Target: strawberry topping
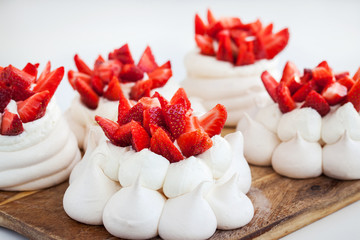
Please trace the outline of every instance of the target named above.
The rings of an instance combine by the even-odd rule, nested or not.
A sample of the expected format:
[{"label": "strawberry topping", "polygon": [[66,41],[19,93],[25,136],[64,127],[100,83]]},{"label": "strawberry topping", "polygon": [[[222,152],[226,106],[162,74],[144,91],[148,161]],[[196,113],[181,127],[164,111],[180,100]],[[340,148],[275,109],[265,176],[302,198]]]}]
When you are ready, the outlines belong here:
[{"label": "strawberry topping", "polygon": [[155,63],[155,59],[149,46],[147,46],[142,56],[141,57],[137,66],[143,71],[147,73],[149,73],[155,70],[158,66],[156,62]]},{"label": "strawberry topping", "polygon": [[13,136],[21,134],[24,130],[22,123],[18,115],[5,110],[4,114],[3,114],[1,123],[1,127],[0,131],[1,135]]},{"label": "strawberry topping", "polygon": [[321,116],[325,116],[330,110],[330,107],[326,100],[318,93],[316,91],[312,90],[307,96],[305,100],[305,102],[302,106],[302,108],[306,107],[310,107],[316,110]]},{"label": "strawberry topping", "polygon": [[209,136],[210,138],[216,135],[220,134],[225,124],[227,117],[227,112],[224,106],[218,103],[215,107],[205,114],[200,117],[199,119],[201,127],[202,127]]},{"label": "strawberry topping", "polygon": [[191,156],[200,154],[211,148],[213,144],[211,139],[207,133],[201,129],[200,129],[195,130],[195,131],[182,134],[177,140],[179,146],[181,150],[185,157],[189,157]]},{"label": "strawberry topping", "polygon": [[46,109],[51,97],[48,91],[44,91],[35,94],[23,101],[17,102],[17,107],[18,113],[22,122],[25,123],[33,121],[40,118],[45,115]]}]

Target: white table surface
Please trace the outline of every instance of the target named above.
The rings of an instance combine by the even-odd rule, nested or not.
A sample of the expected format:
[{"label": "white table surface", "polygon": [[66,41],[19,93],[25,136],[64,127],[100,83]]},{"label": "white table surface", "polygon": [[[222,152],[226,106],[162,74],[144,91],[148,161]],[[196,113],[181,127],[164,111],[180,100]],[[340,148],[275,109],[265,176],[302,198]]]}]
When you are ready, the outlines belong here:
[{"label": "white table surface", "polygon": [[[113,0],[101,1],[52,1],[0,0],[0,66],[13,65],[21,69],[27,62],[40,63],[40,71],[49,59],[54,67],[63,66],[68,70],[74,68],[73,56],[76,52],[91,66],[99,53],[106,57],[108,52],[128,42],[134,58],[137,61],[146,46],[150,45],[156,58],[159,63],[171,60],[174,75],[172,80],[180,82],[186,75],[183,63],[184,55],[195,47],[194,34],[194,16],[196,12],[205,19],[207,8],[211,8],[215,16],[239,16],[245,23],[259,18],[266,24],[273,22],[276,31],[288,26],[291,33],[288,47],[279,56],[280,68],[288,60],[293,61],[300,69],[313,67],[323,60],[327,60],[335,71],[349,71],[353,74],[360,65],[360,1],[350,0],[334,1],[268,1],[264,0],[250,1],[179,1],[169,0],[147,1],[117,1]],[[360,239],[360,201],[349,206],[287,236],[283,239]],[[63,111],[69,107],[74,94],[65,77],[56,94],[57,101]],[[24,237],[0,227],[0,239],[22,239]]]}]

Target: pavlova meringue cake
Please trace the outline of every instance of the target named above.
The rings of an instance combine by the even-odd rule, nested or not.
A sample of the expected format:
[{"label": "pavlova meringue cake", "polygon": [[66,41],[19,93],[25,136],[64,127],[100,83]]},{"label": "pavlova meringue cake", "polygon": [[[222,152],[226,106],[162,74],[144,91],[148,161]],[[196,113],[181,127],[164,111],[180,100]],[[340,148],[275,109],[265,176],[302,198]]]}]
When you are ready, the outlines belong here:
[{"label": "pavlova meringue cake", "polygon": [[242,133],[236,132],[228,135],[224,138],[219,135],[225,123],[227,115],[225,107],[219,104],[203,115],[195,116],[184,90],[180,88],[168,102],[162,95],[156,92],[152,97],[141,97],[138,102],[130,102],[122,95],[119,100],[118,117],[117,123],[101,116],[94,117],[103,130],[107,138],[103,135],[97,146],[94,139],[99,139],[98,132],[90,131],[88,147],[91,151],[86,151],[84,158],[74,169],[70,178],[70,184],[64,195],[63,204],[66,213],[75,220],[86,224],[103,225],[113,236],[130,239],[147,239],[158,235],[165,239],[205,239],[211,237],[217,229],[234,229],[246,225],[253,217],[254,209],[250,200],[246,195],[250,188],[251,182],[250,168],[243,156],[242,146],[243,142]]},{"label": "pavlova meringue cake", "polygon": [[53,96],[64,75],[64,67],[57,68],[53,71],[50,70],[51,66],[49,61],[45,69],[37,79],[38,68],[39,64],[34,64],[28,63],[22,71],[10,65],[4,68],[0,67],[0,189],[10,191],[36,190],[52,186],[62,182],[68,178],[72,169],[81,157],[74,134],[72,133]]},{"label": "pavlova meringue cake", "polygon": [[264,86],[275,103],[260,109],[253,118],[246,114],[239,122],[237,127],[243,134],[245,139],[244,148],[244,154],[250,164],[265,166],[272,165],[275,171],[282,175],[294,178],[306,178],[317,177],[323,173],[330,177],[343,180],[360,179],[360,118],[359,114],[360,106],[360,68],[351,79],[348,71],[335,74],[325,60],[313,69],[305,69],[302,77],[294,64],[290,62],[286,63],[282,77],[279,84],[266,70],[261,76]]},{"label": "pavlova meringue cake", "polygon": [[81,58],[76,54],[74,58],[78,72],[71,70],[68,73],[68,79],[72,87],[77,93],[70,107],[66,113],[67,118],[73,131],[77,137],[80,148],[87,148],[84,145],[87,132],[90,127],[97,125],[94,119],[95,115],[99,115],[114,120],[117,118],[117,111],[120,92],[132,100],[136,101],[145,96],[150,96],[154,89],[160,92],[175,92],[177,88],[171,89],[172,85],[164,86],[172,75],[170,60],[161,66],[156,63],[150,47],[146,48],[138,63],[135,64],[127,44],[109,53],[108,60],[106,60],[100,55],[95,61],[93,70],[91,70]]},{"label": "pavlova meringue cake", "polygon": [[196,13],[195,20],[195,37],[197,48],[187,54],[184,61],[187,72],[187,77],[181,84],[190,96],[196,96],[202,99],[204,105],[208,110],[217,103],[223,104],[228,109],[228,119],[226,125],[235,126],[244,112],[252,114],[254,110],[255,103],[264,104],[270,100],[267,95],[265,90],[260,81],[260,76],[263,71],[267,70],[276,77],[279,74],[277,70],[277,61],[276,57],[286,46],[290,35],[287,28],[273,34],[273,23],[263,27],[260,20],[250,23],[244,24],[239,18],[233,17],[228,17],[215,19],[210,10],[208,10],[207,16],[208,22],[207,26]]}]

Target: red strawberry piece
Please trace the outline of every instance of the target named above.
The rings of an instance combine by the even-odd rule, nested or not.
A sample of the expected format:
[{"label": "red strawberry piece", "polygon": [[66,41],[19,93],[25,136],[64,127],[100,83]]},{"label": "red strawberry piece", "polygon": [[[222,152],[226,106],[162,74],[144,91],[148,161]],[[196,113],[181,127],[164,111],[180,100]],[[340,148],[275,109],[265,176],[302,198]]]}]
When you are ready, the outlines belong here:
[{"label": "red strawberry piece", "polygon": [[160,126],[152,136],[150,143],[150,149],[151,151],[164,157],[169,160],[170,163],[178,162],[184,159],[184,158],[181,153],[176,147],[166,133]]},{"label": "red strawberry piece", "polygon": [[23,71],[16,68],[11,65],[7,66],[9,67],[5,67],[1,73],[0,77],[0,81],[3,81],[8,87],[11,86],[13,90],[23,90],[28,88],[31,84],[34,81],[35,77]]},{"label": "red strawberry piece", "polygon": [[202,153],[212,147],[213,143],[211,139],[207,133],[201,129],[200,129],[195,130],[195,131],[182,134],[177,140],[177,142],[184,156],[187,157],[194,156]]},{"label": "red strawberry piece", "polygon": [[277,88],[277,102],[279,106],[279,108],[282,113],[286,113],[296,108],[296,105],[294,101],[291,96],[291,94],[289,88],[284,84],[282,83],[281,82]]},{"label": "red strawberry piece", "polygon": [[353,78],[354,81],[356,81],[360,80],[360,67],[354,75]]},{"label": "red strawberry piece", "polygon": [[216,19],[210,9],[208,9],[207,12],[207,16],[208,24],[210,25],[216,22]]},{"label": "red strawberry piece", "polygon": [[168,61],[167,62],[160,66],[159,69],[171,69],[171,63],[172,62]]},{"label": "red strawberry piece", "polygon": [[244,43],[240,45],[238,52],[237,60],[235,65],[237,66],[253,64],[255,62],[255,58],[253,42],[244,42]]},{"label": "red strawberry piece", "polygon": [[345,77],[349,77],[350,75],[350,74],[347,70],[346,72],[342,72],[334,74],[335,79],[338,80]]},{"label": "red strawberry piece", "polygon": [[261,76],[261,79],[265,87],[265,88],[274,102],[277,102],[277,88],[279,84],[270,74],[268,71],[264,71]]},{"label": "red strawberry piece", "polygon": [[120,96],[118,110],[118,124],[124,118],[131,108],[129,101],[122,93]]},{"label": "red strawberry piece", "polygon": [[138,100],[139,103],[143,103],[141,104],[143,105],[144,109],[148,109],[154,107],[159,107],[161,106],[159,100],[156,98],[146,97],[144,97]]},{"label": "red strawberry piece", "polygon": [[330,107],[326,100],[318,93],[316,91],[312,90],[307,96],[305,100],[305,103],[300,107],[302,108],[306,107],[310,107],[316,110],[321,116],[325,116],[330,110]]},{"label": "red strawberry piece", "polygon": [[214,23],[209,25],[208,29],[207,30],[207,34],[212,37],[216,37],[219,32],[225,29],[230,29],[242,26],[242,24],[239,18],[233,17],[226,17],[220,19]]},{"label": "red strawberry piece", "polygon": [[143,125],[146,130],[150,133],[150,125],[163,126],[165,126],[165,121],[163,116],[162,111],[160,107],[151,107],[153,108],[146,109],[144,110],[143,115]]},{"label": "red strawberry piece", "polygon": [[113,76],[114,76],[118,77],[121,71],[122,65],[122,63],[118,60],[114,59],[116,60],[111,60],[104,62],[96,67],[95,66],[94,73],[95,75],[100,77],[104,82],[105,83],[109,83],[111,80]]},{"label": "red strawberry piece", "polygon": [[78,92],[79,92],[81,99],[82,103],[84,103],[88,108],[92,109],[96,109],[98,105],[99,101],[99,97],[93,89],[84,81],[80,79],[77,79],[75,83],[75,87]]},{"label": "red strawberry piece", "polygon": [[313,79],[320,88],[323,88],[333,82],[333,76],[331,72],[327,69],[323,67],[317,67],[312,70],[312,75]]},{"label": "red strawberry piece", "polygon": [[96,92],[98,96],[102,96],[104,91],[103,88],[104,90],[104,83],[99,76],[94,75],[91,77],[90,84],[90,85],[95,92]]},{"label": "red strawberry piece", "polygon": [[103,95],[106,98],[111,101],[116,101],[120,99],[121,98],[125,98],[125,96],[123,94],[122,89],[117,77],[114,76],[111,81],[110,81],[106,90]]},{"label": "red strawberry piece", "polygon": [[332,70],[328,64],[327,61],[323,61],[321,62],[316,66],[318,67],[322,67],[329,71],[331,74],[332,72]]},{"label": "red strawberry piece", "polygon": [[267,35],[268,35],[272,34],[273,28],[273,24],[271,23],[265,27],[262,31],[262,34]]},{"label": "red strawberry piece", "polygon": [[191,103],[186,94],[185,90],[183,88],[179,88],[173,96],[171,100],[170,99],[170,104],[172,105],[179,104],[183,105],[186,113],[191,107]]},{"label": "red strawberry piece", "polygon": [[181,104],[175,104],[173,105],[168,105],[163,108],[163,114],[165,121],[167,127],[172,135],[175,139],[179,137],[182,133],[184,133],[186,122],[186,112],[185,107]]},{"label": "red strawberry piece", "polygon": [[196,34],[195,36],[195,40],[197,45],[200,49],[200,53],[204,55],[214,56],[215,54],[214,46],[213,45],[213,41],[211,37],[204,35]]},{"label": "red strawberry piece", "polygon": [[219,104],[218,103],[215,107],[205,114],[200,117],[199,119],[201,127],[202,127],[209,136],[210,138],[216,135],[220,134],[225,124],[227,117],[227,113],[226,109],[223,105]]},{"label": "red strawberry piece", "polygon": [[105,60],[100,54],[97,59],[95,61],[94,65],[94,69],[95,69],[105,62]]},{"label": "red strawberry piece", "polygon": [[133,149],[138,152],[145,148],[149,148],[150,146],[150,137],[145,129],[137,122],[132,120],[131,123],[131,141]]},{"label": "red strawberry piece", "polygon": [[197,13],[195,16],[195,34],[205,35],[204,34],[206,33],[207,27],[200,17],[199,16]]},{"label": "red strawberry piece", "polygon": [[293,76],[300,76],[300,73],[295,64],[289,61],[288,61],[285,66],[283,70],[282,78],[281,78],[280,82],[284,82],[288,87],[288,83],[292,80]]},{"label": "red strawberry piece", "polygon": [[245,31],[241,29],[231,29],[229,30],[231,39],[239,46],[240,44],[244,43],[246,38],[248,35],[249,34]]},{"label": "red strawberry piece", "polygon": [[355,81],[351,78],[349,76],[345,76],[343,77],[337,81],[340,84],[346,87],[348,91],[352,88],[355,83]]},{"label": "red strawberry piece", "polygon": [[37,80],[36,81],[36,82],[40,81],[44,81],[42,80],[50,73],[51,69],[51,63],[49,60],[46,64],[44,69]]},{"label": "red strawberry piece", "polygon": [[159,88],[164,86],[172,76],[172,70],[168,68],[159,68],[150,73],[148,73],[148,77],[152,80],[152,85],[151,89]]},{"label": "red strawberry piece", "polygon": [[168,130],[166,130],[164,126],[159,126],[154,124],[150,124],[149,126],[150,130],[150,134],[153,135],[154,135],[158,128],[161,128],[168,136],[172,143],[173,142],[175,141],[175,139]]},{"label": "red strawberry piece", "polygon": [[231,63],[233,63],[234,60],[232,50],[231,44],[231,40],[230,36],[225,36],[221,38],[219,42],[219,47],[216,55],[216,59],[218,60],[227,61]]},{"label": "red strawberry piece", "polygon": [[103,130],[106,136],[113,144],[118,145],[119,145],[118,140],[117,138],[116,140],[116,133],[119,128],[119,125],[115,122],[108,119],[104,118],[100,116],[95,116],[95,120]]},{"label": "red strawberry piece", "polygon": [[[76,79],[80,79],[84,81],[88,84],[90,84],[91,80],[91,76],[83,73],[72,71],[74,70],[69,70],[68,73],[68,78],[69,82],[74,90],[75,88],[75,83]],[[44,81],[39,78],[40,81]]]},{"label": "red strawberry piece", "polygon": [[256,21],[249,24],[249,28],[251,32],[255,35],[256,35],[256,33],[260,32],[262,28],[262,24],[260,20],[258,18]]},{"label": "red strawberry piece", "polygon": [[329,104],[331,106],[335,105],[342,102],[345,98],[347,94],[347,90],[346,86],[344,86],[337,82],[333,82],[333,83],[324,88],[324,89],[321,94],[324,98]]},{"label": "red strawberry piece", "polygon": [[3,70],[3,67],[0,66],[0,75]]},{"label": "red strawberry piece", "polygon": [[267,55],[267,59],[271,59],[273,58],[286,47],[287,44],[289,39],[289,33],[287,28],[285,28],[272,36],[270,40],[266,40],[264,44],[266,53]]},{"label": "red strawberry piece", "polygon": [[305,84],[292,95],[293,100],[297,102],[303,102],[308,94],[313,90],[317,91],[318,89],[318,87],[315,82],[311,80]]},{"label": "red strawberry piece", "polygon": [[348,93],[347,98],[348,101],[352,103],[355,109],[359,112],[360,110],[360,81],[355,81],[355,83]]},{"label": "red strawberry piece", "polygon": [[141,70],[147,73],[154,71],[158,66],[153,55],[150,47],[148,46],[147,46],[137,65]]},{"label": "red strawberry piece", "polygon": [[135,82],[139,80],[143,79],[144,74],[142,70],[140,68],[133,64],[124,64],[122,68],[120,73],[120,77],[123,83],[124,82]]},{"label": "red strawberry piece", "polygon": [[36,93],[27,99],[23,101],[17,102],[17,107],[18,113],[22,122],[25,123],[33,121],[38,119],[45,115],[46,109],[47,106],[50,100],[50,95],[48,91],[42,91],[44,92],[40,92]]},{"label": "red strawberry piece", "polygon": [[124,115],[120,117],[120,115],[118,115],[118,121],[119,125],[123,125],[133,120],[142,123],[143,121],[143,114],[144,108],[142,104],[141,103],[137,103]]},{"label": "red strawberry piece", "polygon": [[25,100],[34,94],[35,92],[30,89],[30,87],[29,87],[25,89],[13,89],[11,90],[12,94],[12,99],[15,101],[21,101]]},{"label": "red strawberry piece", "polygon": [[202,128],[202,126],[201,126],[199,118],[196,116],[192,115],[190,116],[186,116],[186,121],[185,128],[184,132],[191,132]]},{"label": "red strawberry piece", "polygon": [[13,136],[21,134],[24,130],[22,123],[18,115],[5,110],[5,111],[2,117],[1,126],[1,135]]},{"label": "red strawberry piece", "polygon": [[165,105],[166,107],[169,103],[162,95],[157,92],[155,92],[152,97],[153,98],[157,98],[159,101],[160,102],[161,108],[165,108]]},{"label": "red strawberry piece", "polygon": [[12,92],[10,88],[6,87],[5,83],[4,83],[0,81],[0,113],[3,113],[4,111],[4,110],[10,101],[11,100]]},{"label": "red strawberry piece", "polygon": [[134,61],[131,54],[130,50],[128,46],[128,44],[126,44],[124,45],[118,49],[116,49],[108,55],[110,60],[115,59],[119,60],[122,64],[134,64]]},{"label": "red strawberry piece", "polygon": [[23,68],[22,72],[23,71],[35,77],[36,80],[37,76],[38,71],[36,65],[30,64],[32,63],[27,63],[27,65]]},{"label": "red strawberry piece", "polygon": [[56,69],[48,74],[47,75],[46,77],[37,81],[36,85],[33,90],[36,92],[41,92],[47,90],[49,91],[50,97],[51,98],[54,94],[64,75],[64,67],[60,67]]},{"label": "red strawberry piece", "polygon": [[301,83],[305,83],[309,82],[312,78],[312,69],[309,69],[305,68],[303,72],[303,76],[300,77]]},{"label": "red strawberry piece", "polygon": [[130,95],[130,99],[136,101],[143,97],[149,97],[150,95],[150,91],[152,88],[152,80],[150,79],[146,80],[137,81],[133,87],[131,88]]},{"label": "red strawberry piece", "polygon": [[93,73],[92,71],[80,57],[76,54],[74,57],[75,64],[79,72],[86,73],[84,74],[92,75]]}]

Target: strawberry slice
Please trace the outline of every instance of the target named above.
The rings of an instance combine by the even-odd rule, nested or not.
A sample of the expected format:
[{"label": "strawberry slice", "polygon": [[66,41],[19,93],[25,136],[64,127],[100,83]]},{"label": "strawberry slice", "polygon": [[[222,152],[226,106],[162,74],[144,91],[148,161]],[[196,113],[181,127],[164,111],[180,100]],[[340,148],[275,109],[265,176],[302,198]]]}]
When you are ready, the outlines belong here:
[{"label": "strawberry slice", "polygon": [[273,58],[286,47],[287,44],[289,39],[289,33],[287,28],[285,28],[272,36],[271,39],[265,41],[264,46],[265,46],[265,50],[267,55],[267,59],[271,59]]},{"label": "strawberry slice", "polygon": [[[88,84],[90,84],[91,80],[91,76],[83,73],[72,71],[74,70],[69,70],[68,73],[68,80],[73,89],[75,90],[75,82],[77,78],[81,79],[87,83]],[[40,80],[40,77],[38,81],[42,81],[44,80]],[[42,77],[41,79],[43,79]]]},{"label": "strawberry slice", "polygon": [[241,20],[239,18],[233,17],[226,17],[219,19],[219,20],[212,24],[210,24],[207,30],[207,34],[212,37],[215,38],[219,32],[225,29],[229,29],[236,28],[240,26],[242,26]]},{"label": "strawberry slice", "polygon": [[113,76],[114,76],[118,77],[121,71],[122,63],[118,60],[114,59],[116,60],[110,60],[102,63],[97,66],[95,66],[94,71],[94,73],[95,75],[100,77],[104,82],[105,83],[109,83],[111,80]]},{"label": "strawberry slice", "polygon": [[169,160],[170,163],[178,162],[184,159],[184,158],[181,153],[176,147],[166,133],[160,126],[152,136],[150,143],[150,149],[151,151],[164,157]]},{"label": "strawberry slice", "polygon": [[41,92],[46,90],[49,91],[50,97],[51,98],[54,94],[62,79],[64,75],[64,67],[60,67],[58,68],[46,75],[46,77],[41,79],[38,81],[37,81],[36,85],[33,90],[35,92]]},{"label": "strawberry slice", "polygon": [[324,89],[321,94],[331,107],[332,106],[342,102],[345,98],[347,94],[347,87],[342,85],[338,82],[333,82],[333,83],[324,88]]},{"label": "strawberry slice", "polygon": [[346,72],[342,72],[334,74],[335,79],[338,80],[345,77],[349,77],[350,75],[350,74],[347,70]]},{"label": "strawberry slice", "polygon": [[78,55],[77,53],[74,57],[75,64],[79,72],[80,72],[84,73],[88,75],[92,75],[93,73],[92,71],[86,64]]},{"label": "strawberry slice", "polygon": [[231,44],[231,40],[230,36],[225,36],[221,38],[220,37],[218,52],[217,50],[216,58],[217,60],[226,61],[233,63],[234,60],[232,50]]},{"label": "strawberry slice", "polygon": [[359,112],[360,110],[360,81],[356,81],[355,83],[348,93],[347,98],[348,101],[351,102],[356,110],[357,111]]},{"label": "strawberry slice", "polygon": [[354,81],[356,81],[360,80],[360,67],[354,75],[353,78]]},{"label": "strawberry slice", "polygon": [[156,63],[153,55],[151,50],[149,46],[147,46],[144,52],[139,61],[137,66],[144,72],[148,73],[153,71],[158,67],[157,63]]},{"label": "strawberry slice", "polygon": [[122,120],[124,118],[131,108],[129,101],[122,93],[120,96],[118,108],[118,121],[116,122],[120,123]]},{"label": "strawberry slice", "polygon": [[186,94],[185,90],[183,88],[179,88],[173,96],[171,100],[170,99],[170,104],[172,105],[179,104],[183,105],[186,113],[191,107],[191,103]]},{"label": "strawberry slice", "polygon": [[91,88],[95,91],[98,96],[102,96],[104,91],[103,88],[104,90],[104,83],[99,76],[94,75],[91,77],[90,84]]},{"label": "strawberry slice", "polygon": [[119,128],[119,125],[115,122],[97,115],[95,117],[95,121],[97,122],[104,132],[106,136],[113,144],[118,145],[119,145],[119,143],[116,138],[116,133]]},{"label": "strawberry slice", "polygon": [[142,104],[143,103],[138,103],[132,107],[127,113],[120,117],[120,115],[118,115],[118,121],[119,125],[123,125],[133,120],[142,123],[143,121],[143,114],[144,108]]},{"label": "strawberry slice", "polygon": [[200,124],[204,131],[208,134],[210,138],[216,135],[220,134],[225,124],[227,117],[227,113],[226,109],[223,105],[219,104],[218,103],[215,107],[205,114],[203,115],[199,118]]},{"label": "strawberry slice", "polygon": [[38,119],[45,115],[46,109],[47,106],[50,100],[50,95],[48,91],[42,91],[44,92],[40,92],[36,93],[27,99],[23,101],[17,102],[17,107],[18,113],[22,122],[25,123],[33,121]]},{"label": "strawberry slice", "polygon": [[153,108],[146,109],[144,110],[143,115],[143,125],[145,129],[149,134],[150,132],[150,125],[163,126],[165,126],[165,122],[164,117],[162,113],[162,111],[160,107],[151,107]]},{"label": "strawberry slice", "polygon": [[159,101],[157,98],[145,97],[144,97],[142,98],[137,102],[142,103],[142,104],[144,108],[144,109],[148,109],[154,107],[159,107],[161,106]]},{"label": "strawberry slice", "polygon": [[206,33],[207,27],[200,17],[199,16],[197,13],[195,16],[195,34],[205,35]]},{"label": "strawberry slice", "polygon": [[144,74],[142,70],[137,66],[133,64],[124,64],[122,68],[120,73],[120,77],[123,83],[124,82],[135,82],[139,80],[143,79]]},{"label": "strawberry slice", "polygon": [[303,72],[303,76],[300,77],[300,79],[302,83],[306,83],[310,81],[311,79],[312,81],[312,70],[310,69],[305,68]]},{"label": "strawberry slice", "polygon": [[213,41],[211,37],[204,35],[196,34],[195,36],[195,40],[197,45],[200,49],[200,53],[204,55],[213,56],[215,55],[215,49],[214,51]]},{"label": "strawberry slice", "polygon": [[202,126],[201,126],[199,118],[196,116],[192,115],[190,116],[186,116],[186,121],[185,128],[184,132],[191,132],[202,128]]},{"label": "strawberry slice", "polygon": [[158,68],[160,69],[171,69],[171,63],[172,62],[168,61],[166,62],[162,65]]},{"label": "strawberry slice", "polygon": [[215,23],[216,21],[216,19],[210,9],[208,9],[207,12],[207,16],[208,24],[210,25]]},{"label": "strawberry slice", "polygon": [[13,136],[21,134],[24,130],[22,123],[18,115],[10,112],[7,110],[6,109],[2,117],[1,126],[1,135]]},{"label": "strawberry slice", "polygon": [[352,88],[355,83],[355,81],[351,78],[349,76],[345,76],[341,78],[337,81],[337,82],[346,87],[348,91]]},{"label": "strawberry slice", "polygon": [[168,68],[159,68],[150,73],[148,73],[148,77],[152,80],[152,85],[151,89],[159,88],[164,86],[172,76],[172,70]]},{"label": "strawberry slice", "polygon": [[44,69],[37,80],[36,81],[36,82],[40,81],[44,81],[42,80],[50,73],[51,69],[51,63],[49,60],[46,64]]},{"label": "strawberry slice", "polygon": [[306,107],[310,107],[316,110],[321,116],[325,116],[329,111],[330,113],[330,107],[326,100],[318,93],[316,91],[312,90],[308,95],[305,100],[305,103],[300,107],[302,108]]},{"label": "strawberry slice", "polygon": [[149,97],[150,95],[150,91],[152,88],[152,80],[150,79],[146,80],[137,81],[135,85],[131,88],[130,95],[130,99],[133,100],[138,101],[140,98],[145,97]]},{"label": "strawberry slice", "polygon": [[22,72],[23,71],[31,75],[36,79],[37,77],[38,70],[37,69],[38,63],[36,67],[36,64],[34,65],[30,63],[26,63],[28,64],[23,68]]},{"label": "strawberry slice", "polygon": [[322,67],[329,71],[331,74],[332,72],[332,70],[328,64],[327,61],[323,61],[321,62],[316,66],[318,67]]},{"label": "strawberry slice", "polygon": [[290,92],[289,88],[283,83],[280,83],[276,90],[277,96],[277,102],[282,113],[286,113],[296,108],[296,104],[292,98]]},{"label": "strawberry slice", "polygon": [[107,90],[104,92],[103,96],[109,100],[112,101],[116,101],[120,99],[121,98],[125,98],[125,96],[123,94],[122,89],[117,77],[114,76],[107,86]]},{"label": "strawberry slice", "polygon": [[333,82],[333,76],[331,72],[327,68],[323,67],[317,67],[312,70],[312,75],[313,79],[320,88],[323,88]]},{"label": "strawberry slice", "polygon": [[145,148],[149,148],[150,146],[150,137],[145,129],[137,122],[133,120],[131,122],[131,141],[133,149],[137,152],[140,151]]},{"label": "strawberry slice", "polygon": [[238,52],[237,60],[235,65],[238,66],[253,64],[255,62],[254,43],[252,42],[245,42],[241,44],[240,44]]},{"label": "strawberry slice", "polygon": [[296,76],[300,77],[300,73],[295,64],[289,61],[288,62],[287,61],[283,70],[282,78],[281,78],[280,82],[284,82],[289,88],[289,84],[295,75]]},{"label": "strawberry slice", "polygon": [[95,69],[105,62],[105,60],[100,54],[97,59],[95,61],[94,65],[94,69]]},{"label": "strawberry slice", "polygon": [[28,88],[31,84],[34,81],[35,77],[10,65],[7,67],[5,67],[1,73],[0,77],[0,81],[3,81],[6,85],[7,86],[11,86],[14,91],[23,90]]},{"label": "strawberry slice", "polygon": [[10,101],[11,100],[12,92],[10,88],[6,87],[5,83],[1,81],[0,82],[0,113],[3,113],[6,107]]},{"label": "strawberry slice", "polygon": [[213,143],[211,139],[207,133],[201,129],[200,129],[195,130],[195,131],[182,134],[177,140],[177,142],[181,150],[182,154],[186,157],[194,156],[202,153],[212,147]]},{"label": "strawberry slice", "polygon": [[134,64],[134,61],[131,54],[128,44],[126,44],[124,45],[118,49],[115,49],[113,52],[109,53],[109,57],[108,55],[109,60],[117,59],[118,60],[123,64]]},{"label": "strawberry slice", "polygon": [[166,124],[167,127],[174,138],[176,139],[183,133],[184,133],[186,122],[186,112],[185,107],[181,104],[176,104],[172,105],[168,105],[163,108],[163,114]]},{"label": "strawberry slice", "polygon": [[313,90],[318,91],[318,87],[315,82],[316,81],[311,80],[305,84],[292,95],[293,100],[297,102],[303,102],[309,93]]},{"label": "strawberry slice", "polygon": [[159,101],[160,102],[161,108],[165,108],[165,105],[166,107],[169,103],[162,95],[157,92],[155,92],[152,97],[153,98],[157,98]]},{"label": "strawberry slice", "polygon": [[265,88],[274,102],[276,103],[277,101],[277,88],[279,84],[270,74],[268,71],[264,71],[261,76],[261,79],[265,87]]},{"label": "strawberry slice", "polygon": [[84,81],[80,79],[77,79],[75,83],[75,87],[78,92],[79,92],[81,99],[82,103],[84,103],[88,108],[92,109],[96,109],[98,105],[99,101],[99,97],[93,89]]}]

